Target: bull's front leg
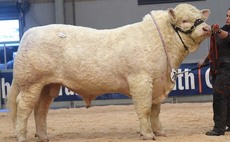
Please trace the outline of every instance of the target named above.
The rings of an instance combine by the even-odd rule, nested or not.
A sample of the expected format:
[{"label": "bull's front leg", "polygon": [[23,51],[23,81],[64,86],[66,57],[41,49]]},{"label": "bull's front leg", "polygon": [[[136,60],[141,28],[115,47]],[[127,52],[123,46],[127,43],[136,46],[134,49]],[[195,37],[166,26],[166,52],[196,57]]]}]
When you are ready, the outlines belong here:
[{"label": "bull's front leg", "polygon": [[152,104],[152,80],[150,76],[141,74],[142,75],[135,75],[131,76],[128,78],[130,93],[132,96],[133,102],[139,119],[141,132],[141,136],[146,140],[147,139],[155,140],[155,135],[153,132],[151,127],[150,116]]},{"label": "bull's front leg", "polygon": [[166,136],[166,135],[164,131],[160,122],[160,121],[159,117],[161,104],[160,103],[158,104],[152,104],[151,115],[151,123],[152,129],[156,136]]}]

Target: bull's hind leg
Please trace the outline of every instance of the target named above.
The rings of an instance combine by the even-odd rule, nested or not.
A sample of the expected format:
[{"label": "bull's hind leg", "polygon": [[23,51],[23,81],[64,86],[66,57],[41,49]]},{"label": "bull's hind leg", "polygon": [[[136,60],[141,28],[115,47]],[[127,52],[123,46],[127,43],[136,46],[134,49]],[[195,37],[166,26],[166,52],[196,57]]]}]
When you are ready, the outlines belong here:
[{"label": "bull's hind leg", "polygon": [[26,142],[27,126],[29,116],[32,111],[33,111],[35,104],[37,101],[39,97],[39,95],[41,91],[42,86],[40,85],[33,85],[25,89],[23,89],[21,90],[17,98],[17,111],[16,128],[16,133],[18,141],[19,142]]},{"label": "bull's hind leg", "polygon": [[133,103],[135,107],[140,123],[141,135],[143,139],[155,139],[155,135],[152,130],[151,126],[150,117],[152,102],[152,82],[151,77],[150,77],[146,75],[146,76],[142,74],[142,75],[139,76],[139,75],[131,77],[128,78],[129,85],[130,89],[130,94],[132,95]]},{"label": "bull's hind leg", "polygon": [[160,136],[166,136],[166,135],[163,129],[162,130],[162,126],[159,119],[160,109],[161,104],[152,104],[151,115],[151,123],[152,129],[155,134],[155,135]]},{"label": "bull's hind leg", "polygon": [[36,132],[35,136],[39,138],[39,141],[46,142],[48,141],[47,132],[47,122],[46,124],[47,115],[50,105],[53,102],[53,98],[58,95],[61,85],[57,84],[51,84],[46,86],[42,89],[42,90],[38,101],[35,108],[34,112],[36,127]]}]

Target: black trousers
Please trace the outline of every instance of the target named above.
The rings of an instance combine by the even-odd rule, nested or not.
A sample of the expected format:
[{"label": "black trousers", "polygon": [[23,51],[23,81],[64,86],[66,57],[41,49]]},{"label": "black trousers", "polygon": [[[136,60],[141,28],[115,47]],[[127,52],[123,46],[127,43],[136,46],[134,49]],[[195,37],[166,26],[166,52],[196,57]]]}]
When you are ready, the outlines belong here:
[{"label": "black trousers", "polygon": [[230,99],[229,95],[226,95],[214,93],[213,96],[213,110],[214,114],[213,119],[215,124],[214,129],[219,132],[222,133],[224,133],[226,128],[226,126],[230,127]]},{"label": "black trousers", "polygon": [[226,129],[226,126],[230,127],[230,98],[229,89],[225,86],[224,88],[224,84],[227,82],[229,82],[229,80],[225,81],[228,77],[224,74],[220,73],[222,74],[217,74],[217,75],[212,77],[213,91],[213,110],[214,114],[213,119],[215,124],[214,126],[214,130],[220,133],[224,133]]}]

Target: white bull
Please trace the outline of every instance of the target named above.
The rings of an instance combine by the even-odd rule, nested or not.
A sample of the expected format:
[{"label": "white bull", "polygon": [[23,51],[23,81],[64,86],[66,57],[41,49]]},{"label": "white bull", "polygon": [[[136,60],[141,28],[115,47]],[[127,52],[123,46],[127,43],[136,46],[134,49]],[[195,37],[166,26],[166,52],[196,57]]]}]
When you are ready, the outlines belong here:
[{"label": "white bull", "polygon": [[[32,28],[25,33],[21,41],[15,60],[12,85],[11,90],[8,96],[8,102],[16,129],[16,135],[19,142],[26,142],[27,127],[28,117],[34,109],[36,128],[36,136],[38,136],[40,141],[44,142],[48,141],[46,119],[49,107],[53,100],[58,94],[61,84],[82,96],[88,107],[92,99],[99,95],[106,93],[121,93],[132,97],[133,101],[140,124],[141,136],[145,139],[155,139],[157,135],[165,135],[159,120],[160,106],[162,101],[173,88],[174,82],[170,80],[170,75],[172,68],[177,69],[189,52],[194,52],[205,38],[209,36],[211,27],[204,22],[208,17],[210,13],[209,9],[199,10],[190,4],[180,4],[174,8],[170,8],[166,10],[153,11],[145,16],[141,22],[136,23],[114,29],[104,30],[99,30],[83,27],[67,25],[50,25]],[[185,47],[189,47],[187,51]]]}]

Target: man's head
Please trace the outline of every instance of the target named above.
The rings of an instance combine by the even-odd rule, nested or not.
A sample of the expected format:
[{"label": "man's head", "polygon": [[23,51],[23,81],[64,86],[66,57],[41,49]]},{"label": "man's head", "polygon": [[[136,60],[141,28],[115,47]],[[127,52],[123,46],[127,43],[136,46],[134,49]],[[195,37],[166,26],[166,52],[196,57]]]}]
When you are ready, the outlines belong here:
[{"label": "man's head", "polygon": [[230,7],[227,11],[226,16],[226,25],[230,26]]}]

